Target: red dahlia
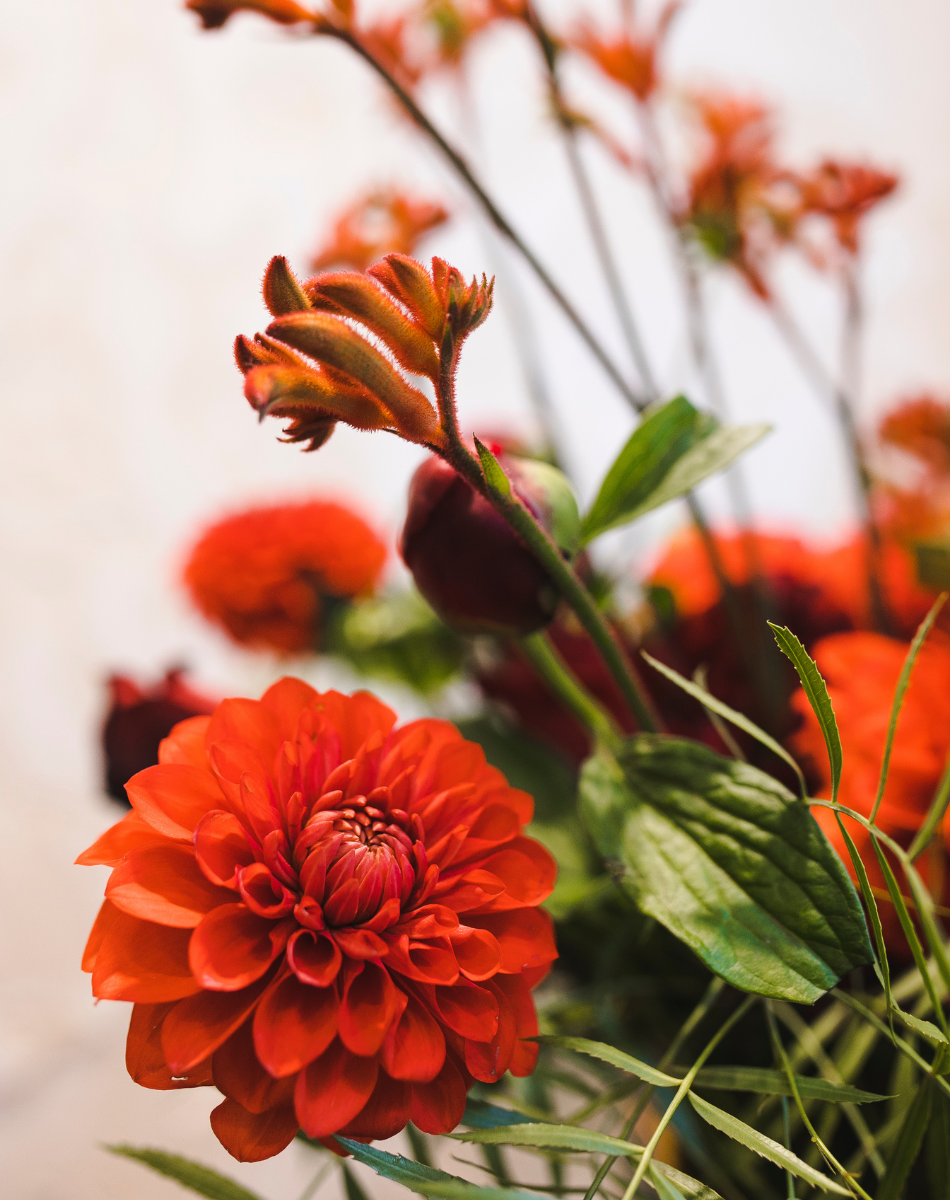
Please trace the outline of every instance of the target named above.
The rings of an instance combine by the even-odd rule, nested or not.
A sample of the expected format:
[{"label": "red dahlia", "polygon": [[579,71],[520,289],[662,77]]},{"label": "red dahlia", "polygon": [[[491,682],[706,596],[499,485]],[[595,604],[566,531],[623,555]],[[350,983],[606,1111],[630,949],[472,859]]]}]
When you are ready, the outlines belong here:
[{"label": "red dahlia", "polygon": [[96,997],[134,1001],[127,1048],[128,1072],[143,1086],[161,1089],[214,1085],[227,1097],[210,1116],[213,1130],[232,1155],[247,1162],[276,1155],[301,1127],[310,1137],[388,1138],[412,1121],[425,1132],[446,1133],[460,1121],[470,1083],[531,1073],[536,1059],[536,1016],[531,991],[556,956],[549,917],[538,907],[554,886],[555,864],[540,844],[521,835],[534,807],[451,724],[426,718],[395,729],[395,714],[368,693],[320,693],[287,677],[256,700],[226,699],[211,716],[182,721],[162,745],[159,764],[139,773],[126,785],[133,809],[77,860],[114,867],[83,959]]}]

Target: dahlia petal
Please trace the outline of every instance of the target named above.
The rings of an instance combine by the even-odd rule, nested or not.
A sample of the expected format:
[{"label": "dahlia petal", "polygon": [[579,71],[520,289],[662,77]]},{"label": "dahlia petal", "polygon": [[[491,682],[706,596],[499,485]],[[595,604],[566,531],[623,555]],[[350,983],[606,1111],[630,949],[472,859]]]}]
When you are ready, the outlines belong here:
[{"label": "dahlia petal", "polygon": [[439,1135],[455,1129],[462,1119],[467,1097],[467,1086],[460,1072],[451,1059],[447,1057],[437,1077],[429,1083],[414,1084],[412,1088],[411,1120],[418,1129],[428,1134]]},{"label": "dahlia petal", "polygon": [[344,926],[349,924],[357,917],[359,902],[359,892],[360,886],[357,880],[351,878],[333,891],[326,899],[323,907],[325,916],[328,923],[335,926]]},{"label": "dahlia petal", "polygon": [[425,942],[410,941],[407,935],[388,938],[389,951],[387,957],[387,966],[408,978],[426,984],[451,986],[457,981],[459,973],[457,961],[450,950]]},{"label": "dahlia petal", "polygon": [[293,1105],[283,1105],[261,1114],[252,1114],[232,1099],[227,1099],[212,1111],[210,1120],[213,1131],[221,1143],[231,1156],[241,1162],[258,1162],[274,1156],[282,1151],[294,1139],[299,1127]]},{"label": "dahlia petal", "polygon": [[106,896],[116,907],[133,916],[162,925],[193,929],[207,912],[232,899],[231,893],[210,883],[198,867],[192,846],[166,841],[163,844],[133,851],[114,869],[106,887]]},{"label": "dahlia petal", "polygon": [[336,1034],[339,1001],[333,988],[314,988],[303,983],[291,974],[283,977],[268,992],[255,1012],[253,1027],[254,1046],[259,1060],[270,1074],[278,1078],[290,1075],[300,1070],[326,1050]]},{"label": "dahlia petal", "polygon": [[347,697],[333,689],[319,696],[318,706],[339,733],[341,757],[344,761],[353,758],[373,733],[380,732],[384,737],[389,733],[396,721],[396,713],[367,691],[358,691]]},{"label": "dahlia petal", "polygon": [[368,1100],[375,1086],[379,1068],[375,1058],[360,1057],[350,1053],[337,1038],[325,1052],[298,1075],[295,1092],[295,1107],[298,1119],[307,1136],[314,1138],[329,1137],[357,1116]]},{"label": "dahlia petal", "polygon": [[502,954],[500,944],[489,931],[478,929],[459,930],[452,938],[452,947],[462,975],[473,981],[482,981],[495,975],[500,969],[502,962]]},{"label": "dahlia petal", "polygon": [[536,1066],[539,1050],[538,1043],[525,1040],[538,1034],[538,1023],[536,1010],[529,986],[523,975],[498,975],[493,981],[507,1000],[514,1016],[516,1038],[509,1069],[513,1075],[523,1077],[531,1074]]},{"label": "dahlia petal", "polygon": [[384,1140],[394,1136],[406,1127],[410,1119],[412,1096],[411,1085],[400,1080],[392,1079],[380,1071],[372,1094],[359,1114],[338,1132],[342,1135],[350,1138],[370,1140]]},{"label": "dahlia petal", "polygon": [[129,1075],[138,1085],[155,1090],[171,1090],[213,1085],[210,1060],[196,1062],[188,1071],[175,1072],[167,1065],[162,1046],[162,1032],[168,1016],[179,1004],[175,1001],[159,1004],[134,1004],[126,1042],[126,1064]]},{"label": "dahlia petal", "polygon": [[557,957],[553,934],[553,924],[547,911],[535,908],[526,908],[504,912],[466,915],[466,923],[487,930],[495,936],[502,950],[502,971],[511,974],[552,961]]},{"label": "dahlia petal", "polygon": [[84,949],[81,968],[85,973],[91,973],[94,969],[97,957],[107,932],[114,920],[116,910],[107,899],[100,907]]},{"label": "dahlia petal", "polygon": [[274,920],[286,915],[292,911],[295,905],[295,896],[275,878],[266,864],[256,862],[240,870],[238,877],[238,888],[242,899],[250,910],[260,916]]},{"label": "dahlia petal", "polygon": [[200,984],[193,978],[188,962],[188,948],[191,931],[158,925],[127,914],[110,905],[111,912],[92,973],[92,992],[99,999],[129,1000],[142,1003],[156,1003],[184,998],[200,990]]},{"label": "dahlia petal", "polygon": [[208,771],[209,765],[207,751],[205,745],[205,737],[210,720],[210,716],[195,716],[178,723],[159,744],[158,758],[159,764],[180,764],[194,766]]},{"label": "dahlia petal", "polygon": [[448,879],[441,877],[433,892],[440,904],[458,913],[474,910],[489,904],[505,891],[505,884],[499,877],[489,871],[478,868]]},{"label": "dahlia petal", "polygon": [[186,1073],[197,1063],[204,1061],[239,1028],[254,1009],[271,980],[265,977],[239,992],[220,992],[204,991],[180,1001],[166,1019],[161,1034],[161,1045],[165,1060],[176,1073]]},{"label": "dahlia petal", "polygon": [[318,704],[320,699],[319,693],[301,680],[291,677],[283,677],[265,691],[261,698],[260,703],[273,712],[277,719],[282,740],[295,741],[301,712],[305,708]]},{"label": "dahlia petal", "polygon": [[[242,792],[241,781],[246,774],[250,774],[262,780],[267,777],[267,771],[260,754],[255,747],[239,741],[226,739],[212,743],[209,748],[209,759],[213,775],[216,779],[226,802],[216,806],[233,812],[247,828],[252,829],[247,823],[247,815],[244,810],[245,797]],[[268,822],[266,830],[273,828],[273,822]]]},{"label": "dahlia petal", "polygon": [[171,763],[147,768],[133,776],[126,785],[127,794],[134,810],[153,828],[171,838],[191,840],[194,829],[205,813],[222,807],[223,795],[212,773],[194,766]]},{"label": "dahlia petal", "polygon": [[224,700],[211,716],[205,739],[209,751],[214,744],[224,741],[241,743],[255,750],[268,770],[273,766],[282,741],[280,723],[276,714],[271,708],[258,701],[240,698]]},{"label": "dahlia petal", "polygon": [[391,932],[397,934],[405,934],[414,939],[422,939],[436,937],[450,937],[459,929],[459,921],[455,911],[450,907],[440,904],[428,904],[407,913],[394,927]]},{"label": "dahlia petal", "polygon": [[356,1055],[374,1055],[379,1050],[390,1027],[399,1016],[406,1003],[405,994],[397,989],[387,969],[372,962],[361,963],[345,960],[343,968],[343,988],[339,1014],[339,1036],[344,1045]]},{"label": "dahlia petal", "polygon": [[499,1002],[487,986],[481,986],[461,981],[455,987],[437,987],[432,989],[431,998],[444,1024],[451,1030],[466,1039],[488,1043],[497,1035],[499,1017]]},{"label": "dahlia petal", "polygon": [[232,813],[219,810],[207,813],[197,825],[194,834],[194,843],[199,867],[210,882],[227,888],[237,888],[237,871],[254,862],[254,855],[243,827]]},{"label": "dahlia petal", "polygon": [[212,1069],[215,1086],[229,1098],[235,1100],[251,1113],[260,1113],[292,1102],[294,1083],[292,1079],[275,1079],[265,1069],[256,1057],[251,1021],[247,1021],[213,1054]]},{"label": "dahlia petal", "polygon": [[557,878],[557,866],[552,856],[540,843],[525,837],[517,837],[501,850],[483,860],[481,865],[484,870],[495,875],[504,883],[505,892],[490,902],[491,911],[497,911],[526,906],[537,906],[551,894]]},{"label": "dahlia petal", "polygon": [[112,826],[75,860],[77,865],[105,865],[114,866],[130,851],[148,846],[167,843],[167,838],[148,825],[134,810]]},{"label": "dahlia petal", "polygon": [[337,977],[343,957],[333,938],[305,929],[296,931],[291,937],[287,946],[287,960],[298,979],[303,983],[319,988],[327,987]]},{"label": "dahlia petal", "polygon": [[496,805],[500,805],[514,812],[521,827],[530,823],[534,815],[534,799],[530,794],[522,790],[509,786],[503,774],[487,765],[479,780],[482,811],[488,812]]},{"label": "dahlia petal", "polygon": [[189,959],[195,977],[203,987],[218,991],[236,991],[259,979],[283,950],[295,924],[291,917],[275,923],[252,913],[242,903],[222,905],[206,915],[194,930],[189,951]]},{"label": "dahlia petal", "polygon": [[538,1043],[520,1039],[516,1039],[514,1045],[508,1069],[513,1076],[520,1077],[526,1077],[532,1075],[536,1067],[540,1049]]},{"label": "dahlia petal", "polygon": [[382,957],[387,953],[388,949],[387,943],[377,934],[364,928],[334,930],[334,937],[342,952],[349,958],[359,960]]},{"label": "dahlia petal", "polygon": [[520,832],[522,824],[516,811],[509,806],[495,803],[483,808],[471,825],[470,832],[472,839],[485,845],[499,844],[517,836]]},{"label": "dahlia petal", "polygon": [[508,1070],[515,1047],[515,1019],[507,999],[497,986],[490,982],[484,986],[490,988],[498,1003],[498,1027],[495,1035],[489,1043],[482,1040],[465,1039],[464,1056],[466,1068],[475,1079],[487,1083],[496,1082]]},{"label": "dahlia petal", "polygon": [[422,1083],[431,1081],[438,1075],[445,1060],[445,1039],[438,1023],[420,1002],[410,995],[406,1006],[399,1020],[392,1025],[385,1038],[379,1053],[380,1062],[388,1075],[396,1079]]}]

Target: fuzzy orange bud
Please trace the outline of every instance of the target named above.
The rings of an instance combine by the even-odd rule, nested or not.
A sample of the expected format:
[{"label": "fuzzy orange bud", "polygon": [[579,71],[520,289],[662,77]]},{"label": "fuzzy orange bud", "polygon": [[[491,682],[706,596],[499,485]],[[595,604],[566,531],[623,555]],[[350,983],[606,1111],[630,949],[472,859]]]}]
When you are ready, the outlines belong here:
[{"label": "fuzzy orange bud", "polygon": [[416,260],[400,254],[391,254],[368,269],[367,273],[379,281],[386,289],[409,309],[422,327],[437,342],[441,342],[445,321],[445,309],[437,292],[431,274]]},{"label": "fuzzy orange bud", "polygon": [[196,13],[200,18],[204,29],[214,29],[223,26],[227,20],[239,10],[253,11],[278,23],[288,25],[315,20],[315,14],[302,7],[293,0],[187,0],[186,8]]},{"label": "fuzzy orange bud", "polygon": [[284,256],[275,256],[269,264],[264,277],[262,288],[264,302],[272,316],[278,317],[290,313],[310,310],[311,305],[307,295],[290,269]]}]

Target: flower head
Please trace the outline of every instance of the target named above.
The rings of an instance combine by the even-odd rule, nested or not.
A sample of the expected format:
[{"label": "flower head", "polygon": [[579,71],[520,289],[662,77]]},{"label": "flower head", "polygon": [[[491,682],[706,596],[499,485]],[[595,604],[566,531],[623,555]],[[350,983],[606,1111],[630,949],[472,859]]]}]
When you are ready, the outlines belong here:
[{"label": "flower head", "polygon": [[907,542],[934,537],[945,537],[950,524],[950,402],[925,394],[904,401],[884,415],[879,427],[879,441],[887,457],[876,477],[876,506],[879,523],[898,539]]},{"label": "flower head", "polygon": [[191,690],[183,679],[184,672],[180,667],[168,671],[163,679],[155,685],[143,687],[127,676],[113,675],[108,680],[110,707],[102,730],[106,791],[111,797],[127,805],[128,800],[124,784],[135,774],[147,767],[157,764],[159,745],[175,725],[188,718],[211,713],[217,702]]},{"label": "flower head", "polygon": [[343,267],[363,271],[388,253],[412,255],[421,237],[448,221],[449,213],[441,204],[411,196],[394,188],[387,188],[373,191],[361,197],[343,211],[336,220],[330,237],[314,255],[310,265],[314,271]]},{"label": "flower head", "polygon": [[492,303],[493,282],[474,279],[467,285],[456,268],[434,257],[431,271],[405,255],[390,254],[365,272],[326,272],[300,284],[282,257],[275,257],[268,266],[263,285],[264,300],[275,320],[252,341],[242,336],[236,340],[235,357],[245,376],[245,396],[261,418],[268,415],[290,419],[285,441],[309,441],[311,450],[323,445],[339,420],[360,429],[392,431],[409,441],[436,447],[446,444],[440,416],[423,392],[409,382],[404,372],[438,382],[445,369],[453,370],[463,339],[486,319]]},{"label": "flower head", "polygon": [[283,679],[257,700],[225,700],[212,715],[181,723],[163,744],[159,764],[128,781],[133,811],[78,859],[114,867],[83,959],[96,997],[134,1001],[126,1060],[133,1080],[158,1090],[214,1084],[227,1097],[211,1114],[212,1129],[232,1155],[246,1161],[278,1154],[301,1127],[309,1137],[389,1138],[411,1121],[428,1133],[448,1132],[460,1121],[469,1084],[532,1071],[538,1046],[523,1039],[538,1032],[531,990],[556,956],[549,917],[537,907],[553,888],[555,865],[545,850],[520,832],[533,814],[531,797],[513,788],[450,723],[426,719],[395,728],[395,714],[369,694],[319,693],[296,679]]},{"label": "flower head", "polygon": [[194,12],[200,17],[204,29],[215,29],[224,25],[227,20],[237,12],[243,10],[255,12],[279,24],[290,25],[302,22],[314,22],[317,14],[304,8],[293,0],[186,0],[186,8]]},{"label": "flower head", "polygon": [[224,519],[207,530],[193,548],[183,574],[185,583],[198,609],[211,621],[219,625],[239,644],[291,653],[313,649],[318,641],[322,599],[327,597],[348,598],[372,591],[386,559],[386,548],[369,526],[356,513],[336,502],[315,500],[249,509]]},{"label": "flower head", "polygon": [[861,221],[869,210],[892,193],[898,185],[898,176],[880,170],[867,164],[842,162],[838,160],[826,159],[810,173],[799,177],[802,211],[823,216],[830,219],[838,245],[850,254],[858,253]]},{"label": "flower head", "polygon": [[656,90],[660,81],[658,62],[659,53],[673,18],[681,6],[681,0],[673,0],[663,6],[653,30],[625,29],[612,36],[601,35],[589,19],[582,22],[570,38],[571,46],[593,61],[607,77],[627,90],[640,102],[648,100]]}]

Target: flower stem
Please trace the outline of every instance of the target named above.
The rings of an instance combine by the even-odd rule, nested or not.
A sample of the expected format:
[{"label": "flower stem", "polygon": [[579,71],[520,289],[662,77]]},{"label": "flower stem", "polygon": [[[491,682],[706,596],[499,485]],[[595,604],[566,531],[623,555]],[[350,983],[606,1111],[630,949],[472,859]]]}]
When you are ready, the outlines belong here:
[{"label": "flower stem", "polygon": [[618,748],[622,735],[611,715],[590,695],[570,669],[546,632],[541,631],[520,639],[520,647],[532,665],[557,695],[587,727],[597,740],[611,749]]},{"label": "flower stem", "polygon": [[389,88],[414,124],[430,139],[448,161],[479,203],[494,226],[518,251],[586,344],[607,375],[629,403],[638,408],[642,403],[593,332],[545,267],[500,210],[460,153],[453,147],[423,112],[409,93],[351,31],[324,23],[315,29],[317,35],[335,38],[348,46],[367,63]]}]

